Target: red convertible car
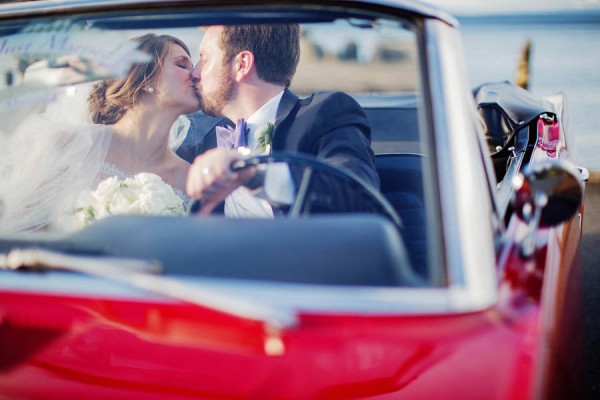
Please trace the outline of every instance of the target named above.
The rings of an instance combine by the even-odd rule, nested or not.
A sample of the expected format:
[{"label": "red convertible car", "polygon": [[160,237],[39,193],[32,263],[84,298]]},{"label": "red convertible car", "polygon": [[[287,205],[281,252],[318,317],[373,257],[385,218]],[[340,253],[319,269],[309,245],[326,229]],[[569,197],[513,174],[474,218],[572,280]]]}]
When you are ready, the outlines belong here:
[{"label": "red convertible car", "polygon": [[[583,194],[587,171],[571,164],[562,96],[539,98],[509,82],[489,83],[469,88],[457,20],[443,11],[415,0],[230,1],[174,0],[44,0],[0,4],[0,263],[0,399],[328,399],[351,398],[396,399],[564,399],[582,396],[582,307],[578,248],[582,232]],[[303,98],[318,90],[347,92],[361,106],[370,122],[371,144],[381,187],[375,187],[350,171],[304,154],[274,153],[250,157],[237,166],[287,164],[297,183],[281,215],[268,219],[143,213],[85,214],[75,227],[68,209],[49,206],[72,186],[97,143],[83,152],[63,150],[90,137],[84,125],[90,83],[121,77],[147,57],[130,39],[149,33],[174,35],[188,45],[193,63],[198,62],[198,47],[208,25],[299,23],[301,31],[299,64],[289,89]],[[198,143],[216,123],[206,115],[196,113],[180,117],[171,130],[170,143],[173,152]],[[330,211],[315,207],[320,179],[335,183],[345,193]],[[265,198],[275,207],[275,197],[264,185]]]}]

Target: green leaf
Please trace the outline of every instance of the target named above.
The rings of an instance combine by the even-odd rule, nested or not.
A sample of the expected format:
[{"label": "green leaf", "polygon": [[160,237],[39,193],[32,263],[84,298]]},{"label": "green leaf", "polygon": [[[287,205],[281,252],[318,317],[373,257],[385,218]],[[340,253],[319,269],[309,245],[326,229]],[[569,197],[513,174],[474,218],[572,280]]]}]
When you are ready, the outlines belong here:
[{"label": "green leaf", "polygon": [[260,146],[261,152],[265,152],[269,144],[270,146],[272,142],[272,138],[274,130],[274,124],[270,122],[266,125],[266,126],[259,134],[257,141],[258,145]]}]

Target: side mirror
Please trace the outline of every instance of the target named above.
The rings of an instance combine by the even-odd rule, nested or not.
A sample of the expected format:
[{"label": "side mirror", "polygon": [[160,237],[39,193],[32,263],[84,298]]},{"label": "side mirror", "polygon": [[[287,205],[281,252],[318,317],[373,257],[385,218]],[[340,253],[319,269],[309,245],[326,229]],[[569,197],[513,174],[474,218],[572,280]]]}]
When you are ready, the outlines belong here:
[{"label": "side mirror", "polygon": [[583,197],[583,190],[582,183],[578,178],[578,171],[565,162],[556,160],[549,161],[527,167],[524,172],[517,175],[513,178],[513,185],[515,192],[513,199],[513,206],[518,217],[529,224],[529,234],[523,244],[523,253],[527,256],[533,254],[535,240],[534,235],[538,227],[549,227],[556,226],[573,217],[580,207]]},{"label": "side mirror", "polygon": [[515,195],[513,199],[513,205],[518,216],[526,222],[530,222],[536,211],[540,211],[539,227],[545,227],[556,226],[572,217],[581,205],[583,193],[582,184],[578,178],[576,170],[563,162],[551,161],[536,165],[515,176],[513,180],[513,186],[515,190]]}]

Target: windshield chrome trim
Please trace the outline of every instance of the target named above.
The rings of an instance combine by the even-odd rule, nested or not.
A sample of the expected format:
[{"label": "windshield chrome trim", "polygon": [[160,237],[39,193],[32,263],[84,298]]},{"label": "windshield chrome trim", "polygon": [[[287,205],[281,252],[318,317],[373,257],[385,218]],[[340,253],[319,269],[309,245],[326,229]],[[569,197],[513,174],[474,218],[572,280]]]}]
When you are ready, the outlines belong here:
[{"label": "windshield chrome trim", "polygon": [[[112,0],[63,0],[59,2],[52,0],[41,0],[39,1],[23,2],[0,4],[0,17],[20,17],[29,15],[33,12],[45,13],[50,12],[78,12],[112,8],[116,7],[148,5],[153,3],[165,6],[172,2],[182,6],[203,5],[201,1],[183,5],[181,0],[122,0],[118,1]],[[346,2],[340,1],[329,2],[325,1],[312,1],[300,2],[282,1],[278,2],[264,1],[265,5],[272,6],[278,4],[298,7],[316,5],[329,5],[337,7],[352,6],[383,6],[410,13],[421,17],[434,18],[452,26],[459,26],[458,20],[442,8],[429,4],[422,3],[411,0],[347,0]],[[250,4],[242,2],[239,4],[255,6],[260,5],[260,2],[255,1]],[[207,2],[206,6],[214,5],[214,3]]]},{"label": "windshield chrome trim", "polygon": [[427,71],[430,88],[433,125],[435,131],[437,171],[439,182],[443,232],[445,244],[449,284],[464,288],[465,295],[474,302],[473,306],[485,307],[491,305],[497,297],[497,284],[492,216],[495,212],[486,191],[480,189],[488,187],[486,168],[480,157],[465,157],[465,154],[476,155],[481,154],[480,143],[472,121],[475,104],[468,82],[459,31],[437,20],[425,20],[425,40],[428,60]]}]

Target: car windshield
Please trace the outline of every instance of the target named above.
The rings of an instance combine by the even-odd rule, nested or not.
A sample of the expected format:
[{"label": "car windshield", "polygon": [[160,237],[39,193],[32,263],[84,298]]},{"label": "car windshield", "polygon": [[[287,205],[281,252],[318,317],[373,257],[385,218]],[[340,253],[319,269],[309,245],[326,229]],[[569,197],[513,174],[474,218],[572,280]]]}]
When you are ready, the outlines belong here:
[{"label": "car windshield", "polygon": [[[86,10],[63,17],[16,18],[0,23],[0,251],[6,252],[15,247],[41,246],[61,253],[157,260],[166,274],[271,282],[372,286],[428,287],[445,285],[443,266],[430,261],[439,259],[434,241],[440,234],[434,222],[439,205],[431,184],[430,147],[424,119],[421,40],[417,24],[409,18],[389,18],[373,12],[328,10],[323,7],[290,9],[265,8],[160,10],[112,11],[96,15]],[[242,218],[213,212],[210,216],[192,215],[197,201],[186,192],[186,182],[174,172],[180,160],[191,162],[206,149],[202,147],[219,125],[236,124],[210,112],[208,104],[220,95],[217,89],[209,91],[209,77],[223,66],[213,60],[216,54],[200,47],[214,25],[234,26],[299,23],[300,59],[288,89],[301,99],[321,99],[314,92],[344,92],[360,105],[369,123],[370,143],[377,174],[375,184],[361,175],[361,169],[339,167],[336,157],[307,152],[294,159],[295,148],[278,148],[275,140],[297,129],[308,131],[319,124],[326,131],[333,124],[352,125],[348,116],[332,114],[308,117],[298,129],[275,120],[274,134],[253,133],[262,149],[250,156],[271,155],[253,161],[268,164],[267,177],[285,163],[290,176],[282,183],[274,179],[264,181],[263,198],[274,212],[271,218]],[[172,105],[198,101],[194,78],[178,75],[180,70],[190,75],[201,62],[200,78],[208,94],[201,99],[207,110],[181,105],[163,145],[180,158],[172,168],[154,168],[150,162],[156,154],[136,152],[140,137],[130,137],[145,128],[143,140],[158,141],[150,121],[132,118],[128,125],[118,123],[120,117],[147,105],[135,99],[151,99],[172,114]],[[159,59],[159,79],[148,66],[158,53],[155,48],[141,46],[141,39],[150,35],[177,38],[164,59]],[[316,187],[330,184],[340,189],[330,209],[319,209]],[[142,84],[127,94],[131,69],[141,66]],[[215,80],[222,90],[227,90],[222,77]],[[237,95],[235,86],[226,93],[230,98]],[[302,119],[302,107],[295,118]]]}]

